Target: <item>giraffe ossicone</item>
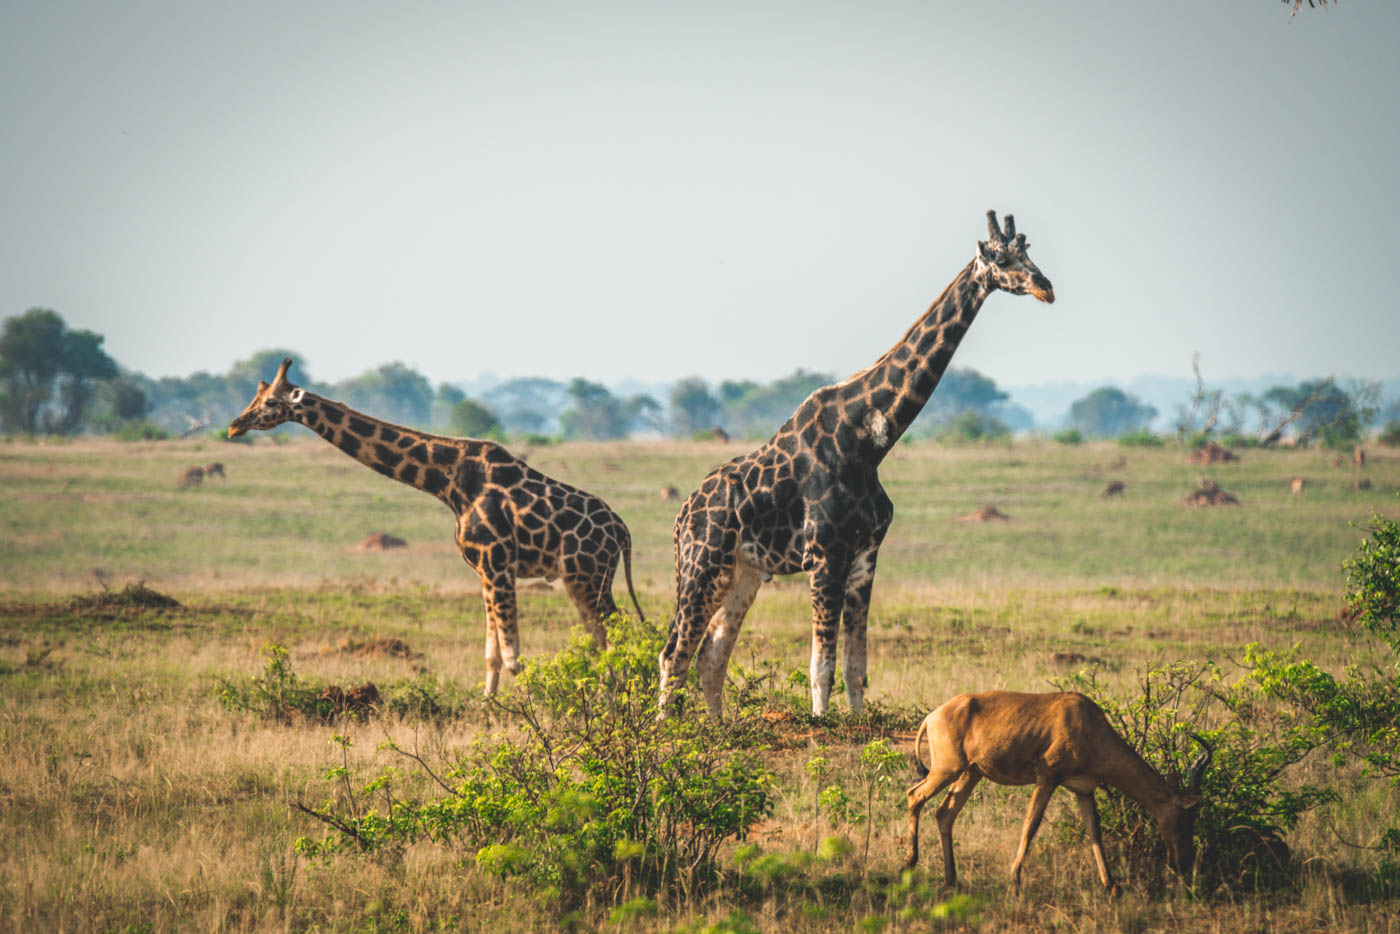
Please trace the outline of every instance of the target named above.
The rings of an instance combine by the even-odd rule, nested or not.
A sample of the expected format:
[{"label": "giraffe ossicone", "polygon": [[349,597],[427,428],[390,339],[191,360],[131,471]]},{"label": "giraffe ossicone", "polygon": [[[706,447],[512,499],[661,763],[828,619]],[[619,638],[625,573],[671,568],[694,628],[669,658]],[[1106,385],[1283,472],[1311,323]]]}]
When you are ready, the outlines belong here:
[{"label": "giraffe ossicone", "polygon": [[480,576],[487,614],[485,691],[488,697],[496,692],[502,668],[517,674],[520,668],[515,581],[530,578],[561,579],[586,628],[601,647],[607,640],[602,621],[619,610],[611,594],[619,559],[623,564],[628,590],[639,617],[643,616],[632,583],[630,534],[624,522],[601,498],[540,473],[493,441],[439,436],[385,422],[291,384],[286,376],[293,360],[284,358],[271,384],[260,381],[253,401],[229,426],[230,439],[252,430],[267,430],[289,421],[302,424],[343,452],[381,474],[427,492],[445,504],[455,516],[455,540],[464,559]]},{"label": "giraffe ossicone", "polygon": [[845,635],[844,675],[847,698],[854,713],[862,710],[866,675],[866,627],[879,550],[894,512],[877,476],[878,465],[923,409],[986,298],[997,289],[1054,303],[1053,286],[1027,255],[1028,242],[1008,213],[999,226],[995,211],[988,211],[988,241],[979,241],[973,258],[896,344],[868,368],[842,382],[814,391],[766,444],[713,470],[683,504],[673,527],[678,599],[669,637],[661,656],[660,715],[667,715],[672,695],[695,658],[704,699],[712,715],[720,716],[726,665],[747,612],[762,582],[777,574],[808,573],[814,617],[810,674],[813,713],[825,714],[834,681],[838,630]]}]

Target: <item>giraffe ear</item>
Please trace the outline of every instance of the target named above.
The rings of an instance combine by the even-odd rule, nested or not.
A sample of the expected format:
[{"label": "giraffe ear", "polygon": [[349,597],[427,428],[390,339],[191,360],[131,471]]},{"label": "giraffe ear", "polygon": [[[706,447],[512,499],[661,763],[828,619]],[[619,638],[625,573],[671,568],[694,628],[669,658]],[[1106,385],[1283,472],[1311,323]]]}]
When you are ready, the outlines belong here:
[{"label": "giraffe ear", "polygon": [[289,396],[290,403],[296,405],[301,403],[305,395],[305,390],[302,388],[296,388]]},{"label": "giraffe ear", "polygon": [[990,246],[986,241],[979,241],[978,246],[979,254],[983,260],[990,262],[994,262],[994,252]]}]

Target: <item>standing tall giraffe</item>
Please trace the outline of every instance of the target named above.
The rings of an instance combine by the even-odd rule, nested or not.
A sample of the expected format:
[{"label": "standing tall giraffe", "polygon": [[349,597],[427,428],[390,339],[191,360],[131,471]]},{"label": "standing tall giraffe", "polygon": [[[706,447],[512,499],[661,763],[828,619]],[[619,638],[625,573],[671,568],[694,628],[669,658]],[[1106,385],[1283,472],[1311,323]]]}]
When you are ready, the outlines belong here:
[{"label": "standing tall giraffe", "polygon": [[866,625],[877,554],[894,512],[876,474],[881,461],[923,408],[984,301],[996,289],[1054,302],[1052,285],[1028,257],[1025,235],[1016,233],[1012,215],[1006,214],[1004,234],[993,211],[988,211],[989,240],[900,341],[871,366],[843,382],[814,391],[766,444],[713,470],[682,506],[674,526],[678,602],[669,639],[660,657],[662,712],[668,711],[671,693],[696,655],[703,695],[713,716],[719,716],[726,665],[745,616],[761,583],[776,574],[809,573],[813,614],[810,678],[813,713],[824,715],[834,679],[838,623],[845,622],[845,688],[853,713],[862,709],[866,670]]},{"label": "standing tall giraffe", "polygon": [[379,473],[434,495],[452,510],[456,518],[455,540],[464,559],[480,576],[487,614],[486,655],[487,663],[486,696],[496,693],[502,666],[514,674],[520,670],[515,581],[522,578],[561,578],[584,623],[601,647],[607,640],[601,620],[618,611],[611,592],[619,558],[623,561],[628,590],[639,616],[643,615],[632,586],[630,531],[602,499],[542,474],[492,441],[438,436],[383,422],[293,385],[286,379],[291,358],[284,359],[272,383],[260,382],[254,399],[227,430],[231,439],[251,429],[267,430],[292,420],[310,428],[335,447]]}]

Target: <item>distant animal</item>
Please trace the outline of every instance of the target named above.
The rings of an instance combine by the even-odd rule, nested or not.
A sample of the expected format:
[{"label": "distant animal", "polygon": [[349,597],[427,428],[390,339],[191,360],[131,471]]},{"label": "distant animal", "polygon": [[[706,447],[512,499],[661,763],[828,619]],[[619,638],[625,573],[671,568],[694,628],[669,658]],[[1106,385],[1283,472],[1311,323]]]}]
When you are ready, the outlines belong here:
[{"label": "distant animal", "polygon": [[1100,494],[1101,498],[1122,497],[1125,495],[1125,481],[1115,480],[1107,484]]},{"label": "distant animal", "polygon": [[221,462],[212,462],[204,467],[206,478],[212,478],[216,475],[223,479],[227,479],[224,466]]},{"label": "distant animal", "polygon": [[254,398],[228,428],[229,438],[295,421],[309,428],[338,449],[379,473],[435,496],[455,514],[455,541],[465,561],[479,574],[487,613],[485,694],[496,694],[502,667],[515,674],[520,670],[516,594],[517,579],[561,579],[584,624],[601,647],[607,641],[602,621],[618,611],[611,589],[619,561],[623,563],[628,589],[639,616],[643,615],[632,584],[630,534],[624,522],[601,498],[549,477],[523,463],[494,441],[436,436],[383,422],[295,386],[286,378],[292,359],[284,358],[271,384],[260,381]]},{"label": "distant animal", "polygon": [[715,440],[722,443],[726,443],[730,441],[730,436],[722,427],[716,426],[712,429],[712,435]]},{"label": "distant animal", "polygon": [[1357,479],[1353,482],[1353,489],[1360,490],[1370,489],[1372,486],[1372,482],[1370,478],[1364,476]]},{"label": "distant animal", "polygon": [[1364,469],[1366,464],[1366,457],[1364,447],[1357,445],[1353,451],[1353,463],[1355,467]]},{"label": "distant animal", "polygon": [[1336,454],[1333,459],[1333,464],[1334,468],[1340,468],[1345,464],[1345,460],[1342,454]]},{"label": "distant animal", "polygon": [[1290,482],[1290,487],[1293,494],[1297,495],[1303,493],[1306,483],[1305,477],[1300,476],[1294,476]]},{"label": "distant animal", "polygon": [[671,502],[679,499],[679,489],[672,485],[666,485],[661,488],[660,493],[660,497],[663,502]]},{"label": "distant animal", "polygon": [[1103,886],[1116,888],[1104,855],[1093,791],[1101,785],[1113,786],[1141,804],[1156,823],[1166,845],[1168,864],[1181,875],[1189,873],[1194,859],[1193,829],[1202,800],[1200,782],[1214,750],[1197,734],[1191,734],[1205,752],[1192,764],[1184,791],[1167,781],[1120,737],[1097,704],[1082,694],[1072,692],[1039,694],[997,691],[959,695],[932,711],[917,730],[914,751],[920,780],[907,790],[909,831],[906,867],[912,868],[918,861],[919,815],[927,800],[952,786],[936,813],[942,846],[946,884],[957,883],[952,837],[953,823],[983,777],[1002,785],[1035,785],[1017,853],[1009,871],[1014,885],[1019,888],[1022,866],[1054,789],[1062,785],[1075,794]]},{"label": "distant animal", "polygon": [[179,486],[189,487],[201,485],[205,478],[205,471],[204,467],[196,465],[187,468],[181,475],[178,481]]}]

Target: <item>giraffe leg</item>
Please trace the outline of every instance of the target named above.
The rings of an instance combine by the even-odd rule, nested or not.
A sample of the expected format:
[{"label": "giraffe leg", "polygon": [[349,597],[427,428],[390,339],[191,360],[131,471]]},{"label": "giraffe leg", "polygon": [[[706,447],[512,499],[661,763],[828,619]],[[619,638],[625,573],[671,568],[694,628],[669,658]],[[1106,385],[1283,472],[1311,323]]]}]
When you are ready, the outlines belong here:
[{"label": "giraffe leg", "polygon": [[664,717],[668,712],[675,686],[683,682],[692,657],[702,640],[708,623],[717,611],[731,587],[734,560],[730,556],[728,568],[704,567],[689,567],[686,574],[678,573],[678,598],[676,612],[667,644],[660,657],[659,717]]},{"label": "giraffe leg", "polygon": [[827,711],[830,693],[834,684],[836,663],[836,642],[847,576],[844,568],[833,567],[830,563],[825,562],[814,566],[811,572],[811,587],[813,611],[813,635],[809,674],[812,696],[812,711],[815,716],[823,716]]},{"label": "giraffe leg", "polygon": [[943,853],[946,885],[956,886],[956,868],[953,847],[952,830],[954,822],[982,777],[980,773],[970,769],[962,774],[936,812],[936,819],[938,824]]},{"label": "giraffe leg", "polygon": [[852,714],[859,714],[862,710],[867,671],[867,623],[877,555],[877,551],[873,549],[858,557],[847,580],[842,615],[842,625],[844,641],[844,675],[847,698]]},{"label": "giraffe leg", "polygon": [[483,591],[488,617],[486,697],[496,694],[502,666],[513,674],[519,673],[522,666],[518,658],[519,640],[514,579],[510,572],[502,571],[491,573],[484,570],[481,575]]},{"label": "giraffe leg", "polygon": [[761,573],[752,568],[740,565],[736,569],[734,581],[720,608],[713,614],[704,638],[697,652],[696,663],[703,694],[712,717],[719,720],[722,709],[722,692],[728,662],[744,618],[754,599],[762,582]]},{"label": "giraffe leg", "polygon": [[[596,582],[576,577],[566,577],[564,583],[566,591],[574,604],[584,628],[594,639],[599,648],[606,647],[606,632],[603,622],[610,614],[600,601]],[[614,603],[613,612],[617,611]]]}]

